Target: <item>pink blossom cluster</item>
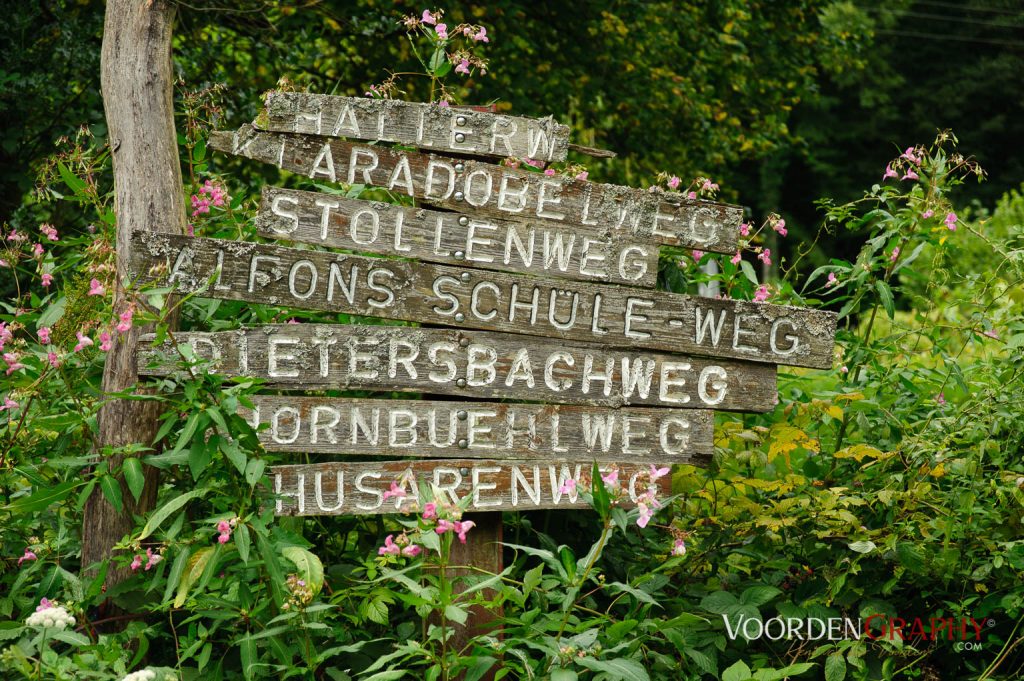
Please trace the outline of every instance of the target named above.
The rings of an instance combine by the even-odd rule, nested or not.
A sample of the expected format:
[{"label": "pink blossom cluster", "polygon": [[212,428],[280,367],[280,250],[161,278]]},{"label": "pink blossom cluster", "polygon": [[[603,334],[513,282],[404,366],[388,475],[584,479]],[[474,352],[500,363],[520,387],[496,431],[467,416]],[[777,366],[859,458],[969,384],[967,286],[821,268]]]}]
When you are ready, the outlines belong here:
[{"label": "pink blossom cluster", "polygon": [[[419,515],[418,531],[444,535],[450,532],[462,543],[466,543],[468,533],[477,525],[471,520],[462,520],[460,508],[444,501],[432,501],[424,504]],[[406,531],[398,535],[389,534],[385,539],[384,544],[378,548],[378,556],[391,556],[416,557],[424,550]],[[388,490],[383,491],[383,500],[394,499],[407,499],[409,495],[405,488],[409,481],[392,481]]]},{"label": "pink blossom cluster", "polygon": [[26,547],[23,555],[18,559],[17,564],[20,567],[22,564],[24,562],[37,560],[37,555],[32,551],[30,547]]},{"label": "pink blossom cluster", "polygon": [[[923,148],[911,146],[907,148],[899,158],[887,164],[883,176],[882,180],[899,178],[900,181],[907,180],[915,181],[921,179],[917,171],[919,170],[925,154]],[[903,170],[903,175],[899,176],[899,170]]]},{"label": "pink blossom cluster", "polygon": [[[146,560],[144,567],[144,571],[148,571],[153,567],[160,563],[163,559],[163,555],[159,552],[154,552],[151,548],[147,548],[145,556]],[[142,561],[143,557],[141,554],[136,554],[133,559],[129,567],[133,572],[137,570],[144,565]]]},{"label": "pink blossom cluster", "polygon": [[411,557],[415,557],[421,553],[422,549],[419,545],[411,543],[407,534],[403,532],[399,536],[396,543],[393,534],[389,534],[385,539],[384,545],[378,548],[378,555],[383,556],[389,555]]},{"label": "pink blossom cluster", "polygon": [[223,207],[226,201],[229,197],[223,188],[219,185],[214,183],[210,180],[206,180],[198,193],[191,196],[191,201],[193,208],[192,218],[202,214],[209,213],[211,205],[215,207]]},{"label": "pink blossom cluster", "polygon": [[233,530],[237,523],[238,518],[232,518],[230,521],[222,520],[217,523],[217,530],[219,534],[217,539],[219,544],[226,544],[231,538]]}]

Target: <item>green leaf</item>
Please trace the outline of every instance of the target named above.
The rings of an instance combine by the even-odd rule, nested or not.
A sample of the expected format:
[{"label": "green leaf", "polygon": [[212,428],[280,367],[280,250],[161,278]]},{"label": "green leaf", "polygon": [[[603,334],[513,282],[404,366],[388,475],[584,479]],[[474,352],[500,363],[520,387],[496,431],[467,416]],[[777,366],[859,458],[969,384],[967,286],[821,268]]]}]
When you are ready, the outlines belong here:
[{"label": "green leaf", "polygon": [[748,681],[751,677],[751,671],[747,665],[741,660],[724,670],[720,681]]},{"label": "green leaf", "polygon": [[123,511],[123,502],[122,491],[119,483],[113,476],[107,475],[103,475],[100,479],[99,484],[104,496],[120,515]]},{"label": "green leaf", "polygon": [[718,676],[717,659],[714,657],[694,648],[684,648],[684,653],[692,659],[701,672],[717,677]]},{"label": "green leaf", "polygon": [[592,469],[593,507],[602,519],[607,518],[610,507],[610,497],[596,461],[594,461]]},{"label": "green leaf", "polygon": [[825,662],[824,669],[825,681],[844,681],[846,674],[846,663],[841,651],[828,655]]},{"label": "green leaf", "polygon": [[539,564],[525,573],[523,581],[524,587],[524,598],[528,597],[531,591],[540,583],[544,567],[543,564]]},{"label": "green leaf", "polygon": [[87,187],[86,182],[74,175],[63,162],[58,162],[58,170],[62,180],[73,192],[76,195],[82,194]]},{"label": "green leaf", "polygon": [[75,487],[83,483],[77,480],[71,480],[52,486],[45,487],[26,497],[20,497],[3,508],[16,515],[36,513],[47,508],[52,504],[63,501]]},{"label": "green leaf", "polygon": [[775,587],[763,585],[758,585],[747,588],[741,595],[739,601],[742,605],[751,605],[758,607],[769,602],[777,596],[782,593],[781,590]]},{"label": "green leaf", "polygon": [[318,557],[305,549],[300,547],[291,546],[282,549],[282,555],[296,565],[298,574],[312,589],[314,594],[319,593],[323,585],[323,565]]},{"label": "green leaf", "polygon": [[241,559],[243,563],[247,564],[249,557],[251,545],[251,539],[248,527],[244,522],[239,522],[234,534],[235,543]]},{"label": "green leaf", "polygon": [[189,559],[178,587],[177,595],[174,602],[174,607],[182,607],[186,601],[188,596],[188,592],[191,587],[202,575],[214,554],[216,548],[211,546],[200,549],[193,553]]},{"label": "green leaf", "polygon": [[179,584],[182,575],[188,562],[189,554],[186,550],[181,550],[176,557],[174,562],[168,575],[167,582],[162,600],[165,603],[170,600],[172,594]]},{"label": "green leaf", "polygon": [[124,460],[122,467],[122,471],[129,489],[136,501],[138,501],[145,485],[145,478],[140,460],[136,458],[129,458]]},{"label": "green leaf", "polygon": [[455,605],[449,605],[444,608],[445,615],[448,619],[457,623],[457,624],[464,625],[468,618],[468,611]]},{"label": "green leaf", "polygon": [[852,550],[858,553],[865,554],[874,550],[877,546],[871,541],[856,541],[847,545]]},{"label": "green leaf", "polygon": [[497,662],[496,658],[488,656],[478,656],[470,667],[467,669],[464,677],[464,681],[479,681]]},{"label": "green leaf", "polygon": [[757,276],[751,263],[745,260],[740,260],[740,267],[743,273],[748,280],[755,285],[759,284]]},{"label": "green leaf", "polygon": [[875,282],[875,287],[878,292],[882,304],[886,312],[890,319],[894,319],[894,300],[892,292],[888,284],[883,281],[879,280]]},{"label": "green leaf", "polygon": [[189,454],[188,463],[193,480],[198,480],[202,473],[211,462],[212,456],[210,443],[203,438],[202,434],[198,434],[193,440]]},{"label": "green leaf", "polygon": [[247,635],[241,638],[237,641],[241,660],[242,670],[246,680],[254,678],[254,668],[258,659],[257,652],[257,646],[251,635]]},{"label": "green leaf", "polygon": [[577,681],[578,675],[575,671],[568,669],[555,669],[551,671],[550,681]]},{"label": "green leaf", "polygon": [[178,496],[151,514],[139,537],[140,542],[154,532],[160,525],[165,520],[171,515],[193,499],[201,497],[209,490],[206,489],[197,489]]},{"label": "green leaf", "polygon": [[718,591],[705,596],[700,603],[700,607],[710,612],[717,614],[726,614],[730,607],[738,604],[738,600],[733,594],[723,591]]},{"label": "green leaf", "polygon": [[604,672],[612,679],[623,681],[649,681],[649,676],[644,667],[634,660],[626,659],[600,660],[588,657],[576,659],[577,664],[593,671]]},{"label": "green leaf", "polygon": [[219,438],[219,449],[224,455],[234,466],[241,475],[246,473],[247,456],[239,447],[238,443],[233,440],[228,440],[225,438]]},{"label": "green leaf", "polygon": [[253,458],[248,460],[245,467],[245,478],[247,483],[251,487],[255,486],[262,477],[267,463],[263,460],[258,458]]}]

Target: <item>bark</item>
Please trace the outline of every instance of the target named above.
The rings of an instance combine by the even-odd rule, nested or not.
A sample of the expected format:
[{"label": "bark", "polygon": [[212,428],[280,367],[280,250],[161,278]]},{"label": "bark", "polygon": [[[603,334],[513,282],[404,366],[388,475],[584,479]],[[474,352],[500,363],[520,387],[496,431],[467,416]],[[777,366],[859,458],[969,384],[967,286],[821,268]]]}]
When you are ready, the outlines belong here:
[{"label": "bark", "polygon": [[[184,234],[185,216],[182,179],[174,122],[171,45],[175,6],[166,0],[107,0],[101,59],[101,86],[113,157],[116,202],[118,281],[114,304],[115,316],[132,304],[121,284],[127,280],[132,230]],[[133,516],[152,509],[157,494],[157,471],[147,466],[145,488],[137,503],[121,480],[124,509],[118,513],[97,488],[85,505],[83,523],[82,567],[87,573],[92,565],[111,556],[111,548],[133,529]],[[156,433],[160,403],[111,399],[104,404],[99,413],[99,441],[102,448],[118,448],[135,442],[149,447]],[[135,352],[140,334],[148,329],[136,327],[121,337],[107,356],[102,385],[105,395],[131,389],[137,382]],[[123,581],[129,573],[128,568],[111,568],[106,579],[108,587]],[[110,471],[119,471],[124,457],[118,454],[108,459]]]}]

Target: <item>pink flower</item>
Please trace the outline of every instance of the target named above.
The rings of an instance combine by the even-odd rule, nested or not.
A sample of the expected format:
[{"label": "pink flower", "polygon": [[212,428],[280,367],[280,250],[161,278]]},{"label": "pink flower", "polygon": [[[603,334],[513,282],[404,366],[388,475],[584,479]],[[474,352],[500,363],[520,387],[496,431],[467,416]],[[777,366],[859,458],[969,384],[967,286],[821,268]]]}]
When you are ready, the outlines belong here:
[{"label": "pink flower", "polygon": [[50,327],[41,327],[38,329],[38,333],[39,341],[43,344],[49,344],[51,340],[50,335]]},{"label": "pink flower", "polygon": [[39,226],[39,231],[51,241],[58,241],[59,239],[57,230],[51,225],[45,223]]},{"label": "pink flower", "polygon": [[455,72],[468,75],[470,72],[469,65],[469,61],[463,58],[455,68]]},{"label": "pink flower", "polygon": [[136,554],[133,559],[129,567],[133,572],[138,570],[142,566],[142,562],[141,555]]},{"label": "pink flower", "polygon": [[453,525],[453,529],[457,535],[462,544],[466,544],[466,535],[468,531],[475,527],[475,523],[472,521],[456,521]]},{"label": "pink flower", "polygon": [[573,478],[567,478],[562,484],[559,489],[559,494],[570,494],[576,487],[576,480]]},{"label": "pink flower", "polygon": [[230,540],[232,531],[232,526],[228,521],[222,520],[217,523],[217,529],[219,533],[218,540],[219,544],[225,544]]},{"label": "pink flower", "polygon": [[448,101],[446,100],[441,100],[436,104],[441,108],[447,108],[450,106]]},{"label": "pink flower", "polygon": [[654,482],[668,474],[670,471],[670,467],[665,467],[659,468],[654,465],[650,465],[650,473],[651,481]]},{"label": "pink flower", "polygon": [[447,25],[443,23],[436,24],[435,30],[439,39],[444,40],[448,39]]},{"label": "pink flower", "polygon": [[646,527],[653,514],[648,505],[641,501],[637,503],[637,507],[640,511],[640,514],[637,520],[637,525],[642,528]]},{"label": "pink flower", "polygon": [[983,335],[993,339],[999,339],[998,333],[994,329],[984,330]]},{"label": "pink flower", "polygon": [[583,171],[577,174],[575,179],[583,181],[587,180],[589,175],[588,171]]},{"label": "pink flower", "polygon": [[7,237],[7,241],[20,242],[24,241],[28,238],[26,236],[19,233],[14,229]]},{"label": "pink flower", "polygon": [[934,214],[934,212],[932,209],[928,209],[921,215],[922,219],[927,219],[931,218]]},{"label": "pink flower", "polygon": [[99,335],[100,343],[99,349],[104,352],[107,352],[111,350],[113,345],[111,336],[109,332],[104,331]]},{"label": "pink flower", "polygon": [[386,538],[383,546],[379,547],[378,551],[378,555],[399,555],[401,551],[401,547],[394,543],[393,536],[389,534]]},{"label": "pink flower", "polygon": [[719,190],[719,185],[710,181],[709,179],[704,179],[701,188],[701,192],[713,192]]},{"label": "pink flower", "polygon": [[76,338],[78,339],[78,343],[74,347],[73,351],[77,352],[82,350],[87,347],[91,346],[94,344],[93,340],[79,331],[80,332],[76,332]]},{"label": "pink flower", "polygon": [[55,368],[59,366],[60,362],[56,353],[51,351],[47,354],[48,361],[51,367]]},{"label": "pink flower", "polygon": [[891,164],[887,164],[885,172],[883,176],[883,180],[890,178],[895,178],[899,175],[892,169]]},{"label": "pink flower", "polygon": [[757,290],[753,298],[753,302],[763,302],[768,299],[769,294],[769,290],[766,284],[762,284]]},{"label": "pink flower", "polygon": [[729,261],[734,265],[739,265],[742,259],[741,253],[738,249],[735,255]]},{"label": "pink flower", "polygon": [[957,227],[958,217],[954,212],[949,212],[946,217],[944,221],[947,227],[951,231],[956,231]]},{"label": "pink flower", "polygon": [[670,189],[675,190],[680,186],[681,180],[678,176],[671,176],[667,182],[667,185]]},{"label": "pink flower", "polygon": [[938,405],[945,406],[947,402],[942,391],[936,395],[935,399]]},{"label": "pink flower", "polygon": [[771,265],[771,249],[766,248],[758,255],[758,259],[762,261],[766,265]]},{"label": "pink flower", "polygon": [[844,374],[848,373],[848,367],[845,365],[844,365],[840,367],[840,372]]},{"label": "pink flower", "polygon": [[772,228],[783,237],[787,236],[788,232],[786,228],[786,224],[784,219],[779,219],[776,223],[772,225]]},{"label": "pink flower", "polygon": [[187,236],[194,236],[195,234],[194,230],[194,226],[192,223],[188,223],[186,228],[186,232]]},{"label": "pink flower", "polygon": [[892,252],[889,258],[891,262],[895,262],[898,258],[900,253],[900,249],[899,247],[895,247]]},{"label": "pink flower", "polygon": [[45,597],[41,599],[40,604],[36,609],[36,612],[42,612],[48,609],[55,607],[55,602],[50,601]]},{"label": "pink flower", "polygon": [[35,553],[31,551],[29,547],[26,547],[23,556],[18,559],[17,564],[19,567],[23,562],[30,561],[34,561],[38,559]]},{"label": "pink flower", "polygon": [[695,248],[692,252],[692,256],[695,263],[698,263],[702,258],[704,256],[704,252]]},{"label": "pink flower", "polygon": [[42,245],[36,242],[33,247],[33,254],[37,257],[41,256],[45,253]]},{"label": "pink flower", "polygon": [[608,473],[600,476],[602,480],[606,485],[617,486],[618,484],[619,470],[616,468]]},{"label": "pink flower", "polygon": [[48,287],[52,284],[53,280],[53,275],[49,273],[43,273],[41,282],[44,287]]},{"label": "pink flower", "polygon": [[411,544],[401,549],[401,555],[408,557],[415,557],[421,553],[421,547],[415,544]]},{"label": "pink flower", "polygon": [[687,198],[690,199],[697,199],[697,194],[695,191],[691,191],[687,193]]},{"label": "pink flower", "polygon": [[540,169],[544,167],[544,161],[528,158],[523,160],[529,166]]},{"label": "pink flower", "polygon": [[427,9],[424,9],[421,18],[421,23],[432,25],[436,24],[437,17]]},{"label": "pink flower", "polygon": [[915,164],[920,164],[920,157],[914,153],[916,149],[912,146],[907,148],[901,157]]},{"label": "pink flower", "polygon": [[672,551],[672,556],[682,556],[686,554],[686,548],[685,543],[683,539],[676,539],[673,546]]},{"label": "pink flower", "polygon": [[6,375],[9,375],[16,371],[25,367],[25,365],[18,360],[18,355],[15,353],[4,353],[3,356],[4,361],[9,365],[6,371]]},{"label": "pink flower", "polygon": [[163,556],[159,553],[154,553],[151,548],[147,548],[146,553],[147,557],[147,561],[144,570],[147,571],[158,564],[163,560]]},{"label": "pink flower", "polygon": [[422,518],[426,520],[433,519],[437,518],[437,504],[433,502],[429,502],[424,505],[424,508]]},{"label": "pink flower", "polygon": [[438,523],[434,531],[439,535],[443,534],[455,528],[455,524],[449,520],[443,518],[438,520]]},{"label": "pink flower", "polygon": [[828,276],[827,282],[827,286],[834,286],[838,285],[838,281],[834,272],[830,272]]},{"label": "pink flower", "polygon": [[119,315],[119,322],[116,327],[117,331],[121,333],[125,333],[131,329],[133,324],[133,308],[130,307]]},{"label": "pink flower", "polygon": [[90,288],[87,295],[105,295],[105,288],[99,280],[93,277],[90,282]]},{"label": "pink flower", "polygon": [[919,178],[918,174],[912,169],[908,169],[905,174],[901,178],[901,180],[918,180]]},{"label": "pink flower", "polygon": [[383,494],[383,501],[387,501],[389,498],[394,497],[399,499],[404,498],[407,494],[404,488],[400,487],[396,482],[392,481],[389,490],[386,490]]},{"label": "pink flower", "polygon": [[739,230],[741,235],[745,237],[749,236],[750,232],[750,225],[747,223],[741,223]]},{"label": "pink flower", "polygon": [[553,168],[549,168],[544,171],[544,175],[549,176],[553,176],[555,175],[555,171]]},{"label": "pink flower", "polygon": [[489,43],[489,39],[487,36],[487,32],[485,27],[481,26],[478,32],[472,36],[472,39],[477,42],[482,42]]},{"label": "pink flower", "polygon": [[13,411],[13,410],[18,408],[19,404],[8,396],[5,396],[3,405],[0,408],[0,412],[7,410]]}]

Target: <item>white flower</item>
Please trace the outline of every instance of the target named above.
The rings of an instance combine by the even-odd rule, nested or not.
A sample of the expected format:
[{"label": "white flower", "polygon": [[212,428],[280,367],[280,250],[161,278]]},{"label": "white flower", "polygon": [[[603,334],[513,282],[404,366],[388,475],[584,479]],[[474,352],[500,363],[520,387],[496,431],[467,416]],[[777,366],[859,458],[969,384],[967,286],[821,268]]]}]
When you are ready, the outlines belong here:
[{"label": "white flower", "polygon": [[121,681],[155,681],[156,677],[156,672],[148,669],[145,669],[127,674]]},{"label": "white flower", "polygon": [[32,613],[26,620],[27,626],[55,628],[61,630],[74,626],[76,622],[75,618],[62,606],[52,606]]}]

